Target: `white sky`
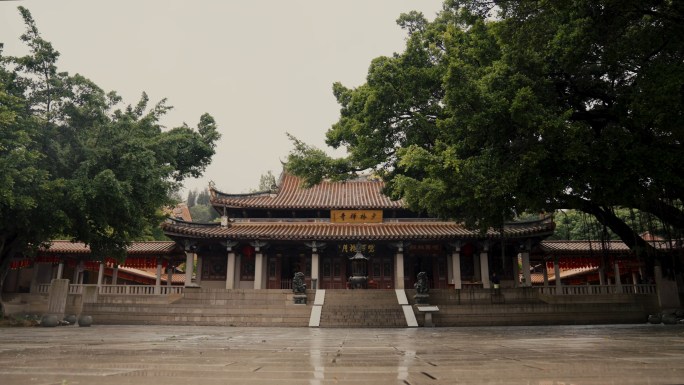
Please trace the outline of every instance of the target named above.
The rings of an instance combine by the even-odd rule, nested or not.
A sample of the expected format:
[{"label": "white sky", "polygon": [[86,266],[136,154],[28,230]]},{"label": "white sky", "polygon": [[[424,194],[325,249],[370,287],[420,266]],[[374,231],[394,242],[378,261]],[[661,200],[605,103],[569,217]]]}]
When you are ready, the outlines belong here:
[{"label": "white sky", "polygon": [[58,66],[60,70],[85,75],[106,91],[114,90],[123,97],[126,104],[135,104],[143,91],[149,93],[151,106],[164,97],[173,108],[164,123],[170,128],[185,122],[194,127],[202,113],[208,112],[215,118],[222,136],[214,157],[203,178],[186,182],[187,188],[205,188],[211,179],[223,192],[240,193],[257,187],[260,175],[270,170],[277,177],[292,146],[285,133],[289,133],[310,144],[325,149],[325,132],[339,117],[339,108],[332,94],[332,84],[337,81],[351,88],[363,84],[371,59],[403,50],[406,34],[394,23],[400,13],[418,9],[431,21],[441,6],[442,0],[288,0],[236,1],[123,0],[109,1],[79,0],[27,0],[23,1],[0,1],[0,41],[5,44],[4,55],[19,55],[27,52],[18,37],[25,31],[17,6],[21,5],[30,10],[41,33],[61,54]]}]

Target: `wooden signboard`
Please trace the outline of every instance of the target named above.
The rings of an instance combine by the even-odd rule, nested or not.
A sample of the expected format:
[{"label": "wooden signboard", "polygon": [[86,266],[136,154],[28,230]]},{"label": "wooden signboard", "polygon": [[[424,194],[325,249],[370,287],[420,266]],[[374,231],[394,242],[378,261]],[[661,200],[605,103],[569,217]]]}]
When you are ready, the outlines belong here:
[{"label": "wooden signboard", "polygon": [[383,214],[382,210],[331,210],[331,223],[381,223],[383,219]]}]

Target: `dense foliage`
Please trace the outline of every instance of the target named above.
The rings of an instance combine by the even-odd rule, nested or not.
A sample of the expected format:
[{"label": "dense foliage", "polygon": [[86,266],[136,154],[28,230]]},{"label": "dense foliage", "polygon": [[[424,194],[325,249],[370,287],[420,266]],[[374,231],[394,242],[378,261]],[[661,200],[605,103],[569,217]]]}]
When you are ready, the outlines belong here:
[{"label": "dense foliage", "polygon": [[210,203],[210,195],[209,190],[206,188],[200,191],[194,190],[190,190],[187,197],[186,204],[189,210],[191,218],[195,222],[199,222],[206,223],[218,220],[219,214]]},{"label": "dense foliage", "polygon": [[348,148],[348,157],[333,159],[293,137],[295,147],[288,160],[288,170],[305,177],[311,185],[325,178],[342,179],[362,170],[378,172],[387,182],[387,194],[405,199],[412,208],[442,217],[463,220],[472,227],[495,227],[523,212],[553,212],[559,209],[575,209],[590,215],[637,251],[650,250],[634,227],[615,213],[621,208],[637,210],[654,216],[668,227],[670,234],[680,238],[684,227],[684,149],[684,3],[654,0],[507,1],[448,0],[432,23],[416,12],[402,15],[397,22],[408,32],[405,52],[372,60],[365,84],[352,89],[337,83],[332,89],[341,107],[340,118],[327,132],[327,145]]},{"label": "dense foliage", "polygon": [[114,92],[106,93],[94,83],[83,76],[59,72],[57,66],[58,53],[49,42],[42,38],[28,10],[19,6],[27,30],[21,37],[30,50],[29,54],[22,57],[0,56],[0,272],[6,271],[10,259],[18,253],[29,254],[30,250],[56,237],[81,241],[90,245],[93,257],[124,257],[126,247],[132,240],[149,236],[151,227],[157,227],[161,220],[161,208],[171,203],[171,195],[185,178],[199,176],[210,162],[219,136],[214,119],[209,114],[203,114],[195,130],[185,125],[166,130],[160,125],[160,120],[169,108],[163,100],[150,108],[145,93],[137,104],[120,108],[121,99]]}]

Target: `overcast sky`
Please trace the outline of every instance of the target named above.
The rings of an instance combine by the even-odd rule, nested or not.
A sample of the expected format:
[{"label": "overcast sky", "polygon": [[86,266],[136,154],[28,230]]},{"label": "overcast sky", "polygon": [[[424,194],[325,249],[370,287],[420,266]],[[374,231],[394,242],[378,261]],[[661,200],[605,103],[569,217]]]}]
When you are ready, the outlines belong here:
[{"label": "overcast sky", "polygon": [[186,182],[187,188],[205,188],[211,179],[223,192],[242,193],[258,186],[260,176],[270,170],[277,176],[292,146],[285,132],[325,150],[324,133],[339,117],[339,108],[332,94],[332,84],[338,80],[350,88],[363,84],[371,59],[403,50],[406,35],[394,22],[401,13],[418,9],[431,21],[441,6],[442,0],[292,0],[232,1],[128,0],[106,1],[80,0],[26,0],[22,1],[0,1],[0,42],[4,43],[6,56],[27,53],[19,39],[24,29],[17,6],[22,5],[30,10],[42,34],[60,53],[59,70],[85,75],[105,90],[118,92],[127,104],[135,104],[144,90],[154,103],[165,97],[174,108],[163,122],[170,128],[185,122],[194,127],[202,113],[207,112],[214,116],[222,136],[214,157],[203,178]]}]

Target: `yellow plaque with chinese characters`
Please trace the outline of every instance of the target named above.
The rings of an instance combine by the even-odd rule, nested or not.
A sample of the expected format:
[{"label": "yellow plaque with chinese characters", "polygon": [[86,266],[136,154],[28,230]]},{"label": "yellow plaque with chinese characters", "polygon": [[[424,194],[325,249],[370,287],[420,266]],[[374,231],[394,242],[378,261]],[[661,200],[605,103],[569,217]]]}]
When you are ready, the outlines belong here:
[{"label": "yellow plaque with chinese characters", "polygon": [[382,210],[331,210],[331,223],[381,223],[383,219],[383,214]]}]

